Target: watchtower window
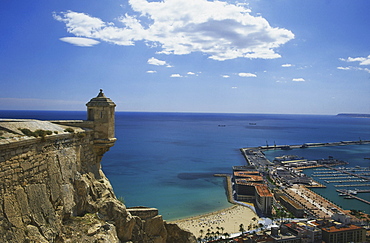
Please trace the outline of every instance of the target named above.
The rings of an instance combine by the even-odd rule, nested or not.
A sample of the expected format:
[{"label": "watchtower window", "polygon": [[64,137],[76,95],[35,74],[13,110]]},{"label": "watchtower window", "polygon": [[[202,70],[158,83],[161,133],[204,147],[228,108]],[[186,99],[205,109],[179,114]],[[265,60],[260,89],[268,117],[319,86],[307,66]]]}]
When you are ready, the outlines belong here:
[{"label": "watchtower window", "polygon": [[100,113],[100,118],[103,118],[103,112]]}]

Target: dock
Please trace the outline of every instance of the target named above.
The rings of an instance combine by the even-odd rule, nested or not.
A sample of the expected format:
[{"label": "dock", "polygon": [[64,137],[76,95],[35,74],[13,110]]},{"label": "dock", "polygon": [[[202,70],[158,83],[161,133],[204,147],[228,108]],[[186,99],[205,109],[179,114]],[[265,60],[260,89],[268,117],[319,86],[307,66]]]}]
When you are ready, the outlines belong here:
[{"label": "dock", "polygon": [[[346,190],[341,190],[337,189],[339,190],[335,190],[340,193],[345,194],[350,197],[358,200],[367,204],[370,204],[370,202],[364,199],[358,197],[350,193]],[[362,190],[365,191],[370,191],[370,190]]]},{"label": "dock", "polygon": [[368,177],[353,173],[349,171],[338,168],[335,168],[331,166],[326,165],[325,167],[329,169],[337,171],[343,174],[347,174],[352,176],[357,177],[365,181],[370,181],[370,177],[369,179]]}]

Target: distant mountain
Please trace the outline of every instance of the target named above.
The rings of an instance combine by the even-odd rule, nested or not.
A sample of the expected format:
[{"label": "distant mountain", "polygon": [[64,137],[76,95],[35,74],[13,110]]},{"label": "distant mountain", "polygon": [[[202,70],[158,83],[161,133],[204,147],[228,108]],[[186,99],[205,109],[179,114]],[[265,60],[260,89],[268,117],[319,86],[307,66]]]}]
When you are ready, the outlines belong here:
[{"label": "distant mountain", "polygon": [[336,115],[338,116],[349,117],[364,118],[370,118],[370,114],[364,114],[348,113],[340,113]]}]

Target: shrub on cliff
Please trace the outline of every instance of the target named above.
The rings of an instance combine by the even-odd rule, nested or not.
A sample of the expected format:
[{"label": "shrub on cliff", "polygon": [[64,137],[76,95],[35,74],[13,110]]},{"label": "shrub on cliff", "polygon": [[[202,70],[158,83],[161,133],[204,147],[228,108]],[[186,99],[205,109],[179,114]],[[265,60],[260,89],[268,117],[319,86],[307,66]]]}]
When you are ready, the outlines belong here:
[{"label": "shrub on cliff", "polygon": [[30,130],[26,128],[21,128],[23,129],[18,129],[25,135],[31,137],[31,136],[45,138],[46,135],[51,135],[52,133],[52,131],[47,130],[43,130],[39,129],[34,132],[33,132]]},{"label": "shrub on cliff", "polygon": [[74,129],[70,128],[67,128],[63,131],[65,132],[74,133]]}]

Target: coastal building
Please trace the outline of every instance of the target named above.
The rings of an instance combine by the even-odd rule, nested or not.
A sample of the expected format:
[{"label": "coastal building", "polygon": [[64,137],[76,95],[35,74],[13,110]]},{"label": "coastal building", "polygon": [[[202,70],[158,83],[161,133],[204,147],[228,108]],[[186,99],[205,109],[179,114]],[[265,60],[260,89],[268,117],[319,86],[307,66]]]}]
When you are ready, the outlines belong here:
[{"label": "coastal building", "polygon": [[314,183],[312,179],[304,174],[294,169],[285,167],[277,167],[273,174],[274,179],[278,181],[285,186],[293,186],[294,184],[313,185]]},{"label": "coastal building", "polygon": [[338,222],[345,224],[350,224],[351,222],[351,218],[347,215],[341,212],[337,212],[332,215],[332,219]]},{"label": "coastal building", "polygon": [[241,166],[234,166],[232,167],[233,171],[233,172],[238,171],[257,171],[254,166],[247,165],[243,165]]},{"label": "coastal building", "polygon": [[274,193],[274,194],[276,198],[280,203],[283,206],[296,217],[299,218],[303,217],[305,212],[304,208],[298,203],[289,197],[283,192],[280,190],[279,190]]},{"label": "coastal building", "polygon": [[343,224],[339,222],[332,220],[317,220],[313,222],[311,222],[322,230],[322,240],[327,243],[350,242],[365,242],[366,238],[366,229],[362,227],[351,224]]},{"label": "coastal building", "polygon": [[236,194],[236,199],[239,201],[255,202],[258,209],[263,213],[267,215],[271,215],[271,212],[273,200],[273,196],[264,182],[263,178],[257,170],[249,169],[242,171],[234,171],[233,176]]},{"label": "coastal building", "polygon": [[287,227],[287,229],[291,234],[295,235],[301,239],[301,243],[321,243],[322,241],[322,233],[321,229],[320,229],[314,225],[308,222],[291,222],[283,225],[285,226],[283,227]]},{"label": "coastal building", "polygon": [[260,185],[255,185],[255,197],[256,197],[255,201],[257,206],[263,213],[267,215],[271,215],[272,211],[273,198],[273,194],[269,191],[268,187],[264,184]]}]

